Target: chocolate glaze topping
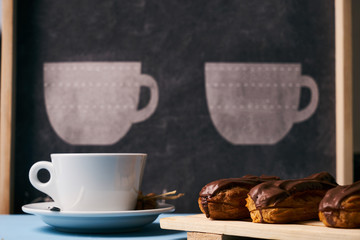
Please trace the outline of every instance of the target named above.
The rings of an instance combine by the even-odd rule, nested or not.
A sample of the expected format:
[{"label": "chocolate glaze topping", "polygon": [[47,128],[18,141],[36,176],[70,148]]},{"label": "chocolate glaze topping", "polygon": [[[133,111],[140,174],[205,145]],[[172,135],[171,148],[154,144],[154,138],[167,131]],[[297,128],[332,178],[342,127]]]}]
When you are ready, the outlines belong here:
[{"label": "chocolate glaze topping", "polygon": [[319,208],[320,211],[338,210],[342,207],[341,206],[342,201],[354,194],[360,194],[360,181],[358,181],[350,185],[342,186],[338,186],[328,191],[320,203]]},{"label": "chocolate glaze topping", "polygon": [[207,217],[209,217],[208,203],[208,199],[214,196],[219,192],[225,190],[230,189],[234,187],[241,187],[250,189],[258,184],[262,183],[266,181],[270,181],[279,180],[279,178],[278,177],[270,176],[259,176],[261,177],[250,175],[246,175],[240,178],[230,178],[217,180],[209,183],[202,188],[199,194],[201,198],[201,203],[205,212]]},{"label": "chocolate glaze topping", "polygon": [[312,179],[322,181],[333,183],[333,184],[338,185],[334,177],[327,172],[318,172],[320,173],[316,173],[311,175],[307,177],[304,178],[307,179]]},{"label": "chocolate glaze topping", "polygon": [[255,203],[256,207],[260,209],[268,207],[269,205],[274,206],[278,203],[282,201],[291,195],[295,193],[300,192],[311,190],[327,190],[336,186],[337,186],[335,179],[327,172],[321,172],[302,179],[292,180],[282,180],[266,182],[260,184],[254,187],[250,190],[249,195]]},{"label": "chocolate glaze topping", "polygon": [[238,186],[247,188],[251,188],[256,185],[270,180],[279,180],[279,178],[278,177],[270,176],[259,176],[261,177],[250,175],[246,175],[240,178],[230,178],[217,180],[209,183],[202,188],[199,194],[200,197],[211,197],[217,194],[218,192]]}]

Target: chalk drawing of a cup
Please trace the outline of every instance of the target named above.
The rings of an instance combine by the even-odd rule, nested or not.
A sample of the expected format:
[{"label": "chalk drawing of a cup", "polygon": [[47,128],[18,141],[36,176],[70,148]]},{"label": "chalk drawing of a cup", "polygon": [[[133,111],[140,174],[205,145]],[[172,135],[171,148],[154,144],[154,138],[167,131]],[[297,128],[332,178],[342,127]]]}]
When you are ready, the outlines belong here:
[{"label": "chalk drawing of a cup", "polygon": [[[317,109],[319,97],[319,93],[317,85],[313,78],[309,76],[301,75],[301,64],[263,63],[205,63],[206,96],[209,110],[213,124],[221,136],[234,145],[258,145],[275,144],[285,137],[292,127],[294,123],[302,122],[309,118]],[[311,98],[307,106],[299,111],[301,88],[308,88],[311,93]]]},{"label": "chalk drawing of a cup", "polygon": [[[124,137],[134,123],[140,122],[145,120],[151,116],[157,107],[159,94],[156,81],[149,75],[141,74],[141,62],[62,62],[58,63],[44,63],[44,84],[45,104],[50,123],[57,134],[65,141],[70,144],[77,145],[110,145],[115,143]],[[145,87],[150,89],[150,99],[146,106],[139,110],[138,108],[141,87]]]}]

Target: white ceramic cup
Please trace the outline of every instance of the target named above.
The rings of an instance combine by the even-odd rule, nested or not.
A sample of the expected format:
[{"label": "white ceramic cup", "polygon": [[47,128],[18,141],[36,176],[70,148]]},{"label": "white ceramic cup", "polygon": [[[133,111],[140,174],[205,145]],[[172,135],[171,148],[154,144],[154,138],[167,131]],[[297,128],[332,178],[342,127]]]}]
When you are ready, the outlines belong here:
[{"label": "white ceramic cup", "polygon": [[[57,207],[60,207],[61,211],[114,211],[133,210],[135,207],[145,165],[147,154],[137,153],[88,153],[86,154],[51,154],[51,162],[45,161],[41,161],[34,164],[29,171],[29,178],[31,183],[34,187],[50,196],[54,201]],[[50,174],[50,178],[48,182],[44,183],[38,180],[38,171],[45,168]]]}]

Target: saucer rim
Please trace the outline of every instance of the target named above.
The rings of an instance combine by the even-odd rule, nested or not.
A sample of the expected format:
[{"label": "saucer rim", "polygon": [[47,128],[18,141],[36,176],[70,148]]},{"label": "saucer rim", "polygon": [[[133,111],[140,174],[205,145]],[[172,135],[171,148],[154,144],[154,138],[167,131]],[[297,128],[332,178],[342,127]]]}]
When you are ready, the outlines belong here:
[{"label": "saucer rim", "polygon": [[137,210],[113,211],[61,211],[57,212],[48,210],[48,207],[54,206],[54,202],[39,202],[37,203],[33,203],[27,204],[22,206],[22,211],[29,214],[54,216],[57,215],[65,217],[65,216],[82,217],[101,217],[103,216],[108,217],[115,216],[113,217],[124,216],[147,215],[151,215],[171,212],[175,211],[175,206],[171,204],[165,203],[158,203],[158,207],[153,209]]}]

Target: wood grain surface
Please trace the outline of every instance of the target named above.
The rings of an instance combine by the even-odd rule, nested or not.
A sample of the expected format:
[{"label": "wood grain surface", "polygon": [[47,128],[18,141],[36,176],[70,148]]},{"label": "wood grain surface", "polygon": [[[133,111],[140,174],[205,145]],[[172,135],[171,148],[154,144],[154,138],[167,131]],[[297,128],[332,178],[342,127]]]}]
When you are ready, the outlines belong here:
[{"label": "wood grain surface", "polygon": [[234,236],[249,237],[271,239],[359,239],[360,235],[360,229],[338,229],[325,227],[321,221],[310,221],[293,224],[268,224],[252,223],[250,220],[246,221],[224,221],[207,219],[204,214],[198,214],[196,215],[180,216],[160,219],[160,226],[164,229],[181,230],[191,232],[201,232],[211,234],[227,235]]}]

